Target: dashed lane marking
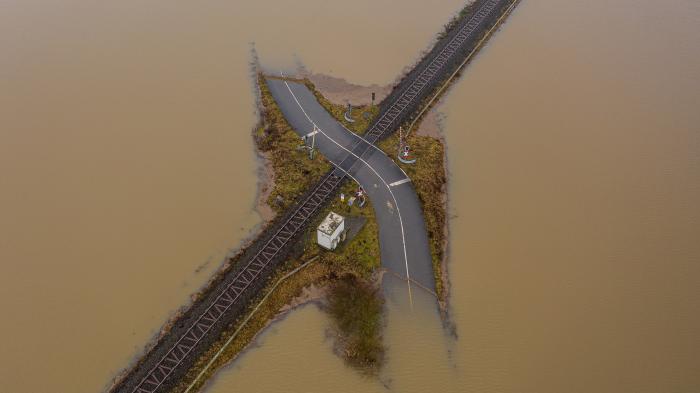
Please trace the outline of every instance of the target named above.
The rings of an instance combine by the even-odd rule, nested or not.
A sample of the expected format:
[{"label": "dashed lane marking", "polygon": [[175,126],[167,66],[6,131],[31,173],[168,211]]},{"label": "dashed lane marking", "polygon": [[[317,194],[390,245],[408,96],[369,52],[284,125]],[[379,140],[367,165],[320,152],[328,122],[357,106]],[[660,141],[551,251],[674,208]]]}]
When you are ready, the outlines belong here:
[{"label": "dashed lane marking", "polygon": [[391,183],[390,182],[389,186],[395,186],[406,183],[412,181],[408,177]]}]

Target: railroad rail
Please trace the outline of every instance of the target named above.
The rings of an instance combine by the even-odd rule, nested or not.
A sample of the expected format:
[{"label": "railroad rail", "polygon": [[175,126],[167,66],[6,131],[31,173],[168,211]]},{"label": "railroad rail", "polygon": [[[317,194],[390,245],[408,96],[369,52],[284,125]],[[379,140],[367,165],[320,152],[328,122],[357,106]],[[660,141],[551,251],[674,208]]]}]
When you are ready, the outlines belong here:
[{"label": "railroad rail", "polygon": [[239,299],[242,295],[270,264],[275,256],[280,252],[299,231],[303,230],[308,222],[336,189],[340,184],[342,180],[334,171],[324,176],[316,186],[314,190],[301,204],[297,206],[294,212],[254,256],[219,293],[214,300],[177,341],[142,379],[138,385],[133,388],[133,393],[154,393],[211,330],[212,328]]},{"label": "railroad rail", "polygon": [[403,122],[407,109],[411,106],[417,106],[423,97],[430,92],[425,90],[426,86],[434,86],[433,82],[444,74],[443,70],[448,63],[463,46],[486,21],[499,4],[505,2],[501,0],[486,0],[467,21],[457,31],[442,48],[438,52],[402,92],[398,98],[394,100],[373,124],[367,133],[366,139],[373,143],[383,137],[385,133],[395,131],[396,127]]},{"label": "railroad rail", "polygon": [[[176,377],[181,377],[194,362],[197,356],[216,340],[224,329],[244,307],[247,301],[259,291],[274,268],[285,259],[292,245],[301,235],[320,208],[329,201],[346,178],[345,169],[333,168],[327,173],[277,222],[254,242],[242,259],[200,304],[195,304],[156,345],[128,374],[110,390],[114,393],[152,393],[161,392],[174,385]],[[444,76],[455,69],[460,60],[473,50],[478,35],[494,24],[499,12],[518,0],[478,0],[472,7],[473,13],[465,18],[427,54],[380,105],[380,114],[371,125],[365,137],[371,144],[388,136],[414,113],[425,97],[433,91]],[[366,146],[360,157],[368,150]]]}]

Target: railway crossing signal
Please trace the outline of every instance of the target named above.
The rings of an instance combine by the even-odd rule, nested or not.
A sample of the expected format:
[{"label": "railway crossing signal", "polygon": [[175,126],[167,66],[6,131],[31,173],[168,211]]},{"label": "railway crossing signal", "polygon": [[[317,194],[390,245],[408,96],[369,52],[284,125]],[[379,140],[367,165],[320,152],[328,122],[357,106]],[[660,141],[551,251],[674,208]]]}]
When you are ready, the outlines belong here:
[{"label": "railway crossing signal", "polygon": [[402,163],[409,164],[415,164],[416,160],[409,146],[406,141],[406,136],[403,131],[401,126],[399,129],[399,144],[397,157]]},{"label": "railway crossing signal", "polygon": [[[315,151],[315,135],[320,131],[314,123],[313,131],[308,134],[302,136],[303,145],[298,148],[304,151],[304,149],[309,150],[309,157],[312,161],[314,159]],[[310,147],[308,144],[311,138]]]}]

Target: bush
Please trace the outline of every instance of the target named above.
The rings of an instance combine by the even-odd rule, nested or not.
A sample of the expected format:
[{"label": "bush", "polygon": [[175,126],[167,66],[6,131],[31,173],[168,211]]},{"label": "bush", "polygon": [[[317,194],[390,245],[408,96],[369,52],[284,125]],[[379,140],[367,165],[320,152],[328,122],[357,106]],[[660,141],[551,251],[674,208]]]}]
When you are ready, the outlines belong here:
[{"label": "bush", "polygon": [[328,311],[335,323],[341,337],[339,343],[347,361],[352,365],[369,372],[377,371],[383,359],[384,348],[381,333],[382,328],[381,321],[383,302],[378,290],[368,282],[360,279],[353,275],[347,274],[335,282],[331,289],[328,300]]}]

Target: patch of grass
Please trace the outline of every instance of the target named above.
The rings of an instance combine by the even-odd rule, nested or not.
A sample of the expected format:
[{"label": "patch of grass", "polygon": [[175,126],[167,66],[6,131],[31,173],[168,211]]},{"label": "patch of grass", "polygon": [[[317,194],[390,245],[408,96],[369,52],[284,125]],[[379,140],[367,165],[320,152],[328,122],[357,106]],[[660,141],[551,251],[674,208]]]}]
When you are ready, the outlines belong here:
[{"label": "patch of grass", "polygon": [[258,84],[260,91],[260,99],[262,104],[260,121],[254,132],[254,139],[258,148],[269,160],[273,168],[274,176],[274,186],[266,202],[278,213],[285,210],[303,193],[324,174],[331,168],[331,164],[320,155],[316,154],[313,160],[309,159],[308,151],[297,149],[303,144],[300,138],[286,120],[271,94],[262,74],[258,74]]},{"label": "patch of grass", "polygon": [[328,313],[333,319],[339,334],[339,348],[348,363],[368,373],[376,373],[383,357],[384,351],[381,332],[382,328],[381,321],[383,302],[377,288],[366,281],[348,273],[333,283],[328,298]]},{"label": "patch of grass", "polygon": [[[320,253],[322,262],[332,265],[334,270],[339,274],[346,272],[350,272],[364,278],[369,278],[380,265],[380,260],[378,228],[374,212],[369,199],[363,208],[358,207],[356,202],[352,207],[347,205],[347,198],[358,188],[355,183],[348,182],[339,191],[347,196],[345,202],[341,202],[339,198],[334,198],[329,205],[310,225],[306,237],[306,249],[309,256]],[[366,218],[365,224],[353,239],[340,244],[337,249],[331,252],[323,249],[316,243],[316,228],[331,210],[345,217],[360,216]]]}]

